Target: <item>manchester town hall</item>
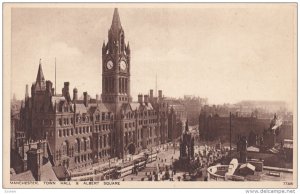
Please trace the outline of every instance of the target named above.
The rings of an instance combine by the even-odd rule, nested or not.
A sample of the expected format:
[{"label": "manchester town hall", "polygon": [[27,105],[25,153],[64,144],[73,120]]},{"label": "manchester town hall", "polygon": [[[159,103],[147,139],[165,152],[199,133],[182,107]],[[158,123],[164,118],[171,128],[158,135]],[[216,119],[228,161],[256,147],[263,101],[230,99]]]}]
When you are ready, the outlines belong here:
[{"label": "manchester town hall", "polygon": [[[70,88],[70,82],[64,82],[64,86],[61,94],[56,94],[52,81],[45,80],[40,60],[36,81],[31,85],[31,96],[29,96],[28,85],[26,89],[25,99],[21,107],[20,114],[20,125],[23,130],[23,135],[16,133],[15,142],[17,148],[24,158],[24,148],[34,142],[39,142],[39,147],[45,149],[54,166],[63,166],[68,169],[74,169],[89,165],[106,161],[111,158],[124,158],[129,154],[133,155],[157,145],[163,144],[175,138],[175,134],[170,126],[176,126],[171,122],[175,122],[174,117],[174,111],[170,111],[170,107],[164,97],[161,90],[158,91],[157,97],[151,89],[147,95],[138,94],[138,102],[132,102],[130,73],[131,69],[131,50],[129,44],[125,42],[125,33],[122,27],[117,9],[115,9],[113,15],[112,23],[108,33],[108,41],[103,43],[102,50],[102,90],[101,99],[97,94],[96,98],[91,98],[87,92],[83,92],[83,98],[79,98],[78,90],[75,88]],[[29,160],[32,155],[28,155]]]}]

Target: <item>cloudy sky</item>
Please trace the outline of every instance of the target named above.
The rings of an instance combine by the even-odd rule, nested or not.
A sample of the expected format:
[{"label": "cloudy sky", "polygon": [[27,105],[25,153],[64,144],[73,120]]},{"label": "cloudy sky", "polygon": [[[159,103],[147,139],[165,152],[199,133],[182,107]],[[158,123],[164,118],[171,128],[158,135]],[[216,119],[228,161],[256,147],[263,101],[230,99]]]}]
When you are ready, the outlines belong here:
[{"label": "cloudy sky", "polygon": [[[155,88],[155,74],[158,78],[158,89],[162,89],[165,96],[180,97],[186,94],[190,94],[207,97],[210,103],[232,103],[242,100],[281,100],[291,102],[291,95],[295,92],[296,58],[296,5],[280,4],[250,4],[224,5],[198,4],[198,6],[181,7],[177,8],[173,7],[159,6],[154,8],[146,7],[141,4],[132,8],[120,6],[119,11],[121,21],[125,34],[125,39],[130,42],[132,57],[131,68],[131,87],[133,99],[137,99],[137,93],[147,93],[150,88]],[[69,80],[71,88],[77,87],[80,93],[87,91],[93,98],[97,94],[101,94],[101,78],[102,72],[101,49],[104,39],[107,43],[108,30],[111,24],[114,6],[103,8],[82,8],[78,6],[73,8],[12,8],[12,65],[12,91],[18,99],[23,98],[25,93],[25,83],[30,85],[35,81],[40,57],[42,61],[42,65],[45,78],[54,82],[54,62],[56,56],[57,64],[57,92],[61,93],[62,83]]]}]

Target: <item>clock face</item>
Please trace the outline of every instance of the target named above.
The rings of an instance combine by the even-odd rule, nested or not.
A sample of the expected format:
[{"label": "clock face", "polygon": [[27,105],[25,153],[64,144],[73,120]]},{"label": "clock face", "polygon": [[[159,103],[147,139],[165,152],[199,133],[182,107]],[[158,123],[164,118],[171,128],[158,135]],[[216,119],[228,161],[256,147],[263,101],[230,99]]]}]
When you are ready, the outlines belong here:
[{"label": "clock face", "polygon": [[106,65],[108,69],[112,69],[113,67],[113,63],[110,59],[110,61],[108,61]]},{"label": "clock face", "polygon": [[120,66],[122,70],[125,70],[127,66],[125,62],[126,61],[121,61]]}]

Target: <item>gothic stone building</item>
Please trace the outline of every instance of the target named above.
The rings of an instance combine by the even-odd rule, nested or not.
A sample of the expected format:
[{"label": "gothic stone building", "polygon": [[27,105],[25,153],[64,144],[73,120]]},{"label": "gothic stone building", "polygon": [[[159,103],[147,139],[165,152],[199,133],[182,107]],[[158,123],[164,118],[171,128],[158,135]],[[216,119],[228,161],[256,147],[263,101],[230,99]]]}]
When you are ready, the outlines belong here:
[{"label": "gothic stone building", "polygon": [[91,99],[89,95],[85,91],[83,100],[78,99],[78,90],[74,87],[72,98],[70,92],[70,86],[69,82],[65,82],[62,90],[62,94],[56,94],[51,81],[46,81],[43,74],[41,62],[40,61],[37,77],[31,88],[31,97],[29,97],[28,91],[28,87],[26,87],[25,101],[21,109],[21,120],[27,139],[31,141],[47,139],[50,152],[55,165],[62,165],[68,168],[73,169],[93,163],[100,162],[114,157],[123,158],[128,154],[135,154],[142,150],[168,141],[168,106],[162,95],[162,91],[159,91],[159,97],[153,97],[153,90],[150,90],[150,95],[138,95],[138,102],[132,102],[132,98],[130,95],[130,81],[131,55],[129,43],[125,44],[125,34],[120,21],[118,10],[115,8],[111,27],[108,32],[108,43],[103,42],[102,53],[102,100],[97,99]]}]

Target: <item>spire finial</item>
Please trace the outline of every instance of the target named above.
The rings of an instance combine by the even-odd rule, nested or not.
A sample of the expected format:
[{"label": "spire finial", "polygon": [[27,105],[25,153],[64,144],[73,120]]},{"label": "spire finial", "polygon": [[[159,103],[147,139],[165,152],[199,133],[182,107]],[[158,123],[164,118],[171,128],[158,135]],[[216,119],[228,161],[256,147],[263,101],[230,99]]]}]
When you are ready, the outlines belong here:
[{"label": "spire finial", "polygon": [[121,25],[120,19],[118,11],[118,8],[115,8],[114,10],[112,24],[111,28],[114,29],[118,30],[116,29],[120,29],[122,28]]},{"label": "spire finial", "polygon": [[45,80],[42,69],[41,60],[40,58],[39,63],[39,67],[36,81],[38,82],[42,82],[45,81]]},{"label": "spire finial", "polygon": [[28,85],[29,84],[26,84],[25,95],[25,99],[29,98]]}]

